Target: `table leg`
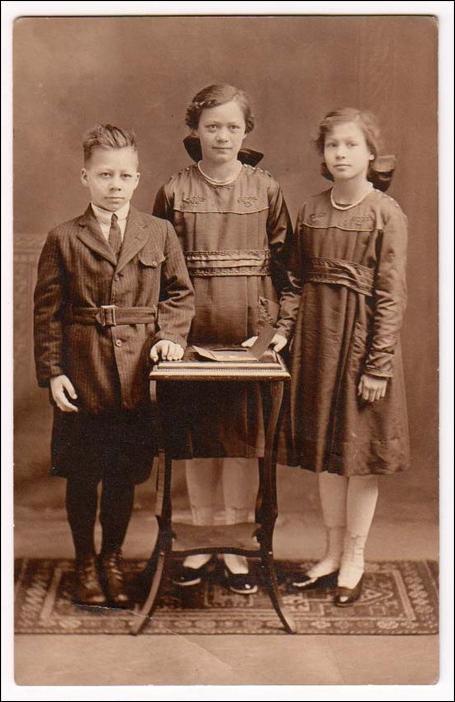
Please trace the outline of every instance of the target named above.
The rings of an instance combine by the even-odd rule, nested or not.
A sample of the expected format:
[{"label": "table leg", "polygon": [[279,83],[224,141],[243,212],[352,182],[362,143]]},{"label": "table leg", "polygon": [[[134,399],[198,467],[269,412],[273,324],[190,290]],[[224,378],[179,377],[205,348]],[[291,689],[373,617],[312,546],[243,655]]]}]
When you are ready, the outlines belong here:
[{"label": "table leg", "polygon": [[263,459],[259,459],[259,489],[256,507],[256,520],[261,525],[257,535],[260,544],[261,558],[261,567],[267,591],[273,606],[287,633],[295,633],[296,627],[293,619],[282,603],[278,588],[273,556],[273,537],[274,527],[277,515],[276,466],[276,449],[275,445],[277,424],[283,396],[283,383],[279,381],[269,383],[271,399],[270,413],[267,422],[265,450]]},{"label": "table leg", "polygon": [[164,573],[167,568],[169,549],[164,545],[158,551],[154,573],[149,593],[141,609],[131,627],[130,633],[137,636],[156,607],[158,602],[158,596],[163,578]]},{"label": "table leg", "polygon": [[160,455],[159,459],[157,481],[156,512],[158,520],[158,535],[155,547],[143,573],[147,582],[150,582],[150,577],[153,573],[147,596],[134,622],[132,623],[130,633],[134,635],[138,634],[156,607],[164,576],[166,573],[172,549],[172,527],[171,522],[172,514],[171,497],[172,459],[165,452],[164,459],[164,466]]}]

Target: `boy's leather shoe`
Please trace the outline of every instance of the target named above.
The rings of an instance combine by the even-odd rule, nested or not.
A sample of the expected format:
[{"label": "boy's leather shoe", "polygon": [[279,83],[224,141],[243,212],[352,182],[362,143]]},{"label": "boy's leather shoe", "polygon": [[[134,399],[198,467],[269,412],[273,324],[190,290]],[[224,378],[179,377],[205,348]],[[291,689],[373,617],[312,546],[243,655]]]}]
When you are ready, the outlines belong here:
[{"label": "boy's leather shoe", "polygon": [[101,587],[98,577],[96,565],[96,560],[94,554],[76,559],[76,588],[74,601],[78,604],[93,606],[101,606],[106,605],[106,599]]},{"label": "boy's leather shoe", "polygon": [[112,606],[121,608],[129,606],[129,598],[125,588],[124,577],[122,566],[121,550],[119,549],[112,552],[104,553],[100,554],[100,565],[102,576],[102,580],[108,603]]}]

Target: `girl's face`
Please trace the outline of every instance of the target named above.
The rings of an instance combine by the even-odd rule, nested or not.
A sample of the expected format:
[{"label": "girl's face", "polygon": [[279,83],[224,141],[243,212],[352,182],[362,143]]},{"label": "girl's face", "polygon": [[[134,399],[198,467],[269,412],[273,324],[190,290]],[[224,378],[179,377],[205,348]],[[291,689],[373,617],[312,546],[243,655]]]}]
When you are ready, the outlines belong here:
[{"label": "girl's face", "polygon": [[369,148],[362,130],[355,122],[346,122],[334,126],[331,132],[326,135],[324,147],[324,158],[327,168],[334,178],[335,181],[345,181],[360,177],[366,177],[370,161],[374,159],[374,155]]},{"label": "girl's face", "polygon": [[234,100],[218,106],[204,109],[200,115],[198,128],[195,133],[200,138],[203,160],[218,165],[236,160],[244,138],[246,126],[243,112],[239,104]]}]

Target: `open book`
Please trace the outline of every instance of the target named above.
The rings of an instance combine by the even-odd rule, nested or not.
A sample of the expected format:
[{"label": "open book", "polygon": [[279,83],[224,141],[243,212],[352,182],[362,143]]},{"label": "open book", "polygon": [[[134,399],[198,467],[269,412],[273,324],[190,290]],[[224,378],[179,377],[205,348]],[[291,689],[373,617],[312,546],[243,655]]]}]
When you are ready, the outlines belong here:
[{"label": "open book", "polygon": [[192,348],[199,358],[209,361],[224,363],[243,363],[247,361],[259,361],[265,354],[276,331],[270,324],[264,324],[261,331],[253,345],[248,348],[238,346],[223,348],[213,348],[209,349],[193,345]]},{"label": "open book", "polygon": [[271,325],[265,324],[253,346],[249,348],[245,348],[239,345],[227,348],[218,347],[210,348],[195,346],[188,347],[182,360],[178,361],[159,361],[156,367],[163,371],[168,370],[176,373],[181,372],[177,369],[205,371],[211,369],[232,369],[239,373],[241,369],[260,368],[264,371],[277,369],[280,365],[279,358],[275,351],[269,348],[270,343],[276,331]]}]

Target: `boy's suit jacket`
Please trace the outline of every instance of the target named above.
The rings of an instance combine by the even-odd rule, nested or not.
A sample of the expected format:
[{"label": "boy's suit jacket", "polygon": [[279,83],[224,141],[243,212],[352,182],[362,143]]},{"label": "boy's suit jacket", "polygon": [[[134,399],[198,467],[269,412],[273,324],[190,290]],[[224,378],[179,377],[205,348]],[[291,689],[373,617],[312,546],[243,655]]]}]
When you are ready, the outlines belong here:
[{"label": "boy's suit jacket", "polygon": [[[50,377],[66,374],[76,388],[79,408],[94,414],[115,410],[134,410],[148,402],[149,349],[157,340],[168,339],[184,346],[194,312],[194,294],[180,246],[172,225],[168,222],[131,208],[118,261],[101,231],[90,205],[83,215],[56,227],[49,234],[40,257],[35,295],[35,356],[38,382],[41,387],[48,386]],[[147,307],[157,310],[154,322],[147,324],[125,324],[105,328],[96,323],[69,323],[73,309],[99,307],[113,304],[121,308]]]}]

